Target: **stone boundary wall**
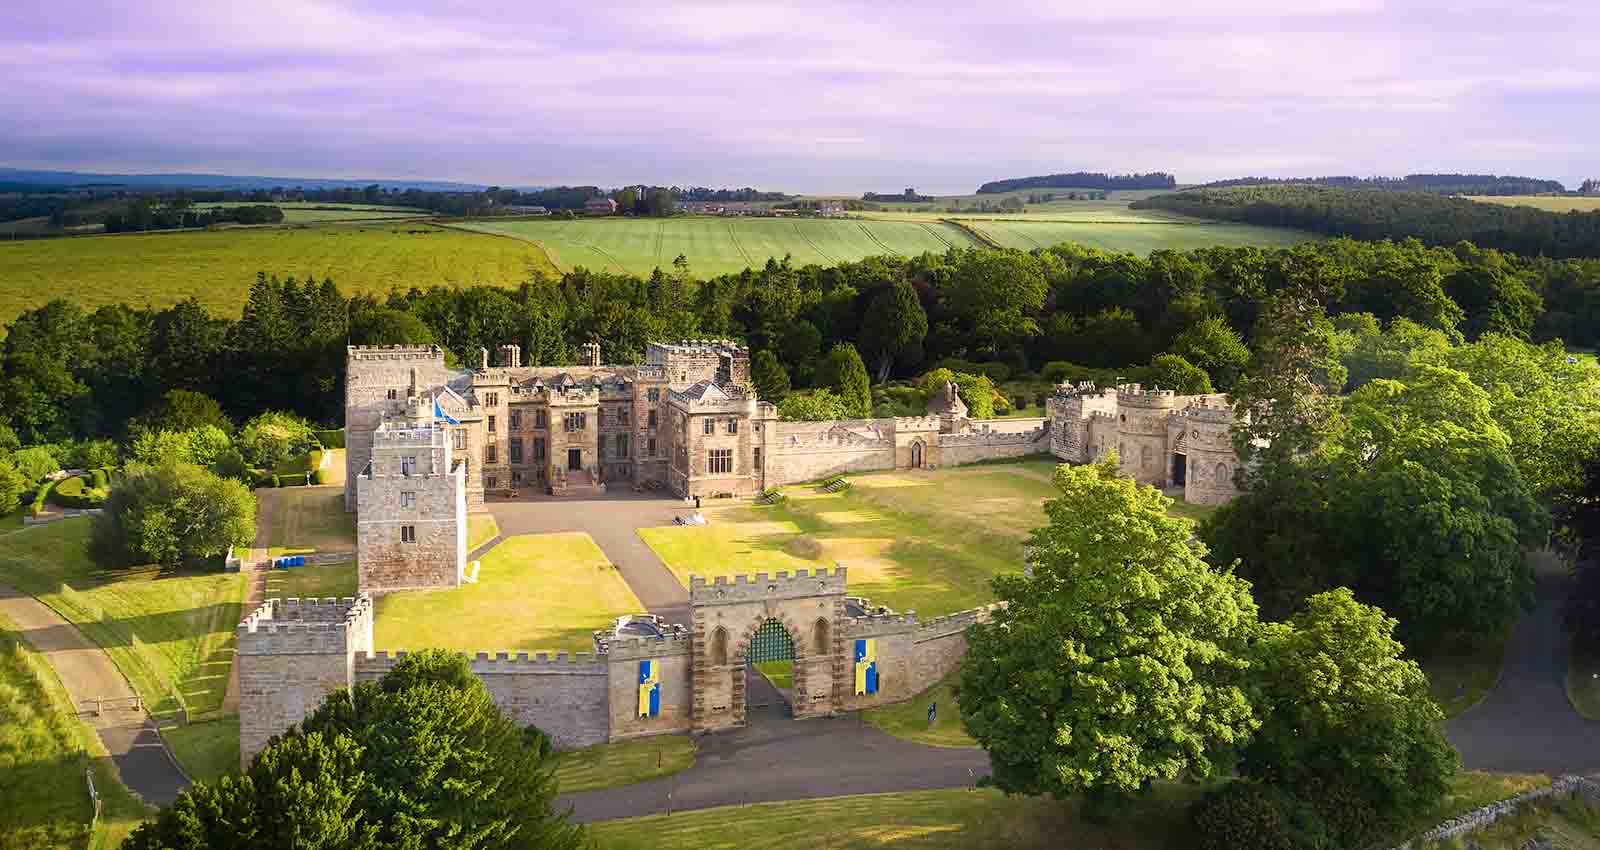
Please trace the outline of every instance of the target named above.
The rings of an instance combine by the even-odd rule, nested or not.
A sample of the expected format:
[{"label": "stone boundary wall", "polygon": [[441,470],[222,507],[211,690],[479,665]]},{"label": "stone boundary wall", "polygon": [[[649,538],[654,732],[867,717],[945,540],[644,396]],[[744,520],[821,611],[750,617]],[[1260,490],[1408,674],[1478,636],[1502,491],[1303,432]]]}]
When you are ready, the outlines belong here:
[{"label": "stone boundary wall", "polygon": [[[692,725],[694,701],[693,638],[689,633],[655,638],[629,638],[614,640],[608,645],[609,677],[609,702],[608,739],[612,741],[689,731]],[[648,659],[659,667],[660,695],[659,714],[655,717],[638,717],[638,662]]]},{"label": "stone boundary wall", "polygon": [[709,583],[705,577],[691,574],[689,592],[691,606],[725,604],[772,599],[785,599],[829,595],[844,595],[847,584],[847,569],[841,566],[831,571],[824,567],[811,571],[800,569],[791,574],[781,570],[770,576],[764,572],[752,575],[716,576]]},{"label": "stone boundary wall", "polygon": [[1600,805],[1600,782],[1576,775],[1558,777],[1550,786],[1531,790],[1453,818],[1411,840],[1396,846],[1393,850],[1417,850],[1430,844],[1476,831],[1491,825],[1501,818],[1514,815],[1526,804],[1549,797],[1580,795],[1592,802]]}]

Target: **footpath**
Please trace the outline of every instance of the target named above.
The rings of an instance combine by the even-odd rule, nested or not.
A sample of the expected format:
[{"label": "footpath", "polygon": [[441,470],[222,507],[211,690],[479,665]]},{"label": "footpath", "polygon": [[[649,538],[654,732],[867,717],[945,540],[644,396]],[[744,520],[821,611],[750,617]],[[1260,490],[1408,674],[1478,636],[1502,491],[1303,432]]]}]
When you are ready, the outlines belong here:
[{"label": "footpath", "polygon": [[[30,596],[0,584],[0,613],[20,629],[21,636],[50,662],[82,718],[93,726],[118,768],[125,785],[149,803],[165,806],[173,802],[189,782],[163,743],[151,719],[142,708],[136,708],[136,694],[106,653],[47,606]],[[97,712],[95,706],[97,698],[112,706]]]}]

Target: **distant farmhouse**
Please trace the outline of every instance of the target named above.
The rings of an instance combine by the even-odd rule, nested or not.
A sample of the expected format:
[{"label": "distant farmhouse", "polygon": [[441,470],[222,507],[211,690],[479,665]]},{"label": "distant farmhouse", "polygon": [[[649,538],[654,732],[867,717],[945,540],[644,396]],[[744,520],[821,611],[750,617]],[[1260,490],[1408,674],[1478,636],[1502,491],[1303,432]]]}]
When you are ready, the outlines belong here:
[{"label": "distant farmhouse", "polygon": [[585,213],[595,215],[615,215],[619,206],[615,200],[605,197],[595,197],[587,200],[584,206]]}]

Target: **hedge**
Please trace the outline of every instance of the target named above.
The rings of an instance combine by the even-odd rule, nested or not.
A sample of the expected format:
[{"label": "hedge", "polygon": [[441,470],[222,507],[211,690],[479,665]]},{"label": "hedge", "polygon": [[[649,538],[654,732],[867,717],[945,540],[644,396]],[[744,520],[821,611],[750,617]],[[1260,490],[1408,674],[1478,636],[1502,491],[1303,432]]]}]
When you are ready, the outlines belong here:
[{"label": "hedge", "polygon": [[326,470],[322,469],[317,469],[312,475],[314,484],[319,485],[323,485],[328,484],[327,478],[329,477]]},{"label": "hedge", "polygon": [[110,473],[108,469],[104,468],[96,468],[88,471],[91,479],[90,486],[95,489],[101,489],[109,487],[110,479]]},{"label": "hedge", "polygon": [[57,483],[49,498],[51,502],[62,507],[83,509],[98,507],[105,502],[109,491],[104,487],[94,487],[90,476],[84,475],[64,479]]},{"label": "hedge", "polygon": [[323,447],[333,449],[342,449],[346,447],[345,440],[345,433],[344,429],[333,429],[329,430],[314,430],[313,434]]},{"label": "hedge", "polygon": [[53,480],[44,482],[35,493],[31,507],[31,513],[36,516],[44,512],[45,506],[56,486],[58,482]]},{"label": "hedge", "polygon": [[274,487],[293,487],[306,486],[311,483],[311,477],[309,473],[296,473],[292,474],[280,474],[274,476],[275,482]]}]

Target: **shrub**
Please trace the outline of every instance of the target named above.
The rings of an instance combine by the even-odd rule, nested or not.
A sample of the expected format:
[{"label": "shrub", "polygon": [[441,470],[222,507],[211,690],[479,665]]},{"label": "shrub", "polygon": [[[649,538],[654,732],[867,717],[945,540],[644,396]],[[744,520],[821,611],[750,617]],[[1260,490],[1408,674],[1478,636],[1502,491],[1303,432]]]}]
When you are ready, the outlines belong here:
[{"label": "shrub", "polygon": [[1244,781],[1236,781],[1206,795],[1190,809],[1191,834],[1196,850],[1238,850],[1245,847],[1254,850],[1322,850],[1339,846],[1331,840],[1325,825],[1310,806],[1285,792],[1268,785]]},{"label": "shrub", "polygon": [[273,473],[270,478],[271,487],[278,488],[284,486],[282,482],[282,476]]},{"label": "shrub", "polygon": [[250,492],[237,482],[225,480],[193,464],[172,464],[160,467],[133,466],[107,502],[105,512],[96,518],[92,529],[91,552],[99,563],[109,566],[149,563],[171,564],[221,556],[231,546],[248,544],[255,534],[255,502]]},{"label": "shrub", "polygon": [[50,494],[50,501],[58,506],[81,509],[97,507],[105,502],[109,491],[104,485],[97,487],[93,485],[93,479],[87,475],[63,479],[57,483]]},{"label": "shrub", "polygon": [[114,442],[108,439],[91,439],[77,444],[70,453],[70,465],[77,468],[91,469],[97,467],[109,467],[119,464],[118,448]]},{"label": "shrub", "polygon": [[62,467],[53,449],[46,446],[32,446],[14,452],[11,456],[11,461],[15,468],[30,482],[35,482],[52,473],[59,471]]},{"label": "shrub", "polygon": [[237,442],[238,447],[248,461],[258,467],[273,468],[290,458],[306,453],[315,438],[309,423],[297,416],[288,413],[269,411],[252,418],[241,430]]},{"label": "shrub", "polygon": [[89,470],[91,488],[99,489],[105,489],[109,487],[110,479],[110,474],[107,468],[102,467]]},{"label": "shrub", "polygon": [[322,446],[332,449],[345,449],[345,431],[342,429],[317,430],[313,432],[315,438]]},{"label": "shrub", "polygon": [[9,514],[17,509],[21,505],[23,494],[29,484],[15,468],[7,456],[0,452],[0,517]]},{"label": "shrub", "polygon": [[276,476],[279,483],[274,486],[285,487],[294,487],[307,486],[311,481],[311,475],[308,473],[293,473],[291,474],[281,474]]},{"label": "shrub", "polygon": [[784,548],[786,552],[792,556],[808,560],[817,560],[822,556],[823,550],[822,544],[814,537],[810,535],[800,535],[786,542]]}]

